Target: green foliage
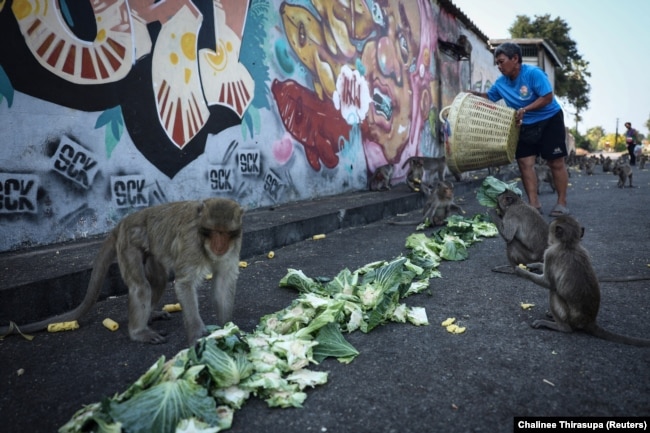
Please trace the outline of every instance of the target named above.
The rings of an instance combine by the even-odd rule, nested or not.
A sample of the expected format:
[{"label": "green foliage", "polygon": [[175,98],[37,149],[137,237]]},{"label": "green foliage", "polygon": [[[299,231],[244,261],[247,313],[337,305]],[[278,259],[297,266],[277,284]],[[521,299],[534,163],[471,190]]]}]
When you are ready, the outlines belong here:
[{"label": "green foliage", "polygon": [[620,131],[617,138],[615,133],[608,134],[601,138],[599,142],[599,148],[607,149],[611,149],[616,152],[621,152],[627,149],[623,135]]},{"label": "green foliage", "polygon": [[597,150],[599,148],[598,145],[600,138],[604,132],[603,130],[600,136],[598,133],[598,128],[602,130],[601,126],[596,128],[592,128],[594,131],[591,138],[589,136],[589,130],[586,136],[581,134],[575,129],[570,129],[570,134],[574,137],[576,149],[579,148],[589,151]]},{"label": "green foliage", "polygon": [[555,93],[558,97],[566,99],[568,103],[575,108],[576,123],[581,120],[580,113],[589,107],[590,100],[589,95],[591,89],[587,79],[592,75],[588,70],[589,62],[583,59],[577,49],[577,44],[570,36],[570,26],[564,20],[559,17],[552,19],[548,13],[544,15],[536,16],[532,21],[530,17],[523,15],[518,15],[515,21],[509,29],[512,38],[544,38],[554,46],[564,66],[556,69]]},{"label": "green foliage", "polygon": [[606,134],[604,128],[601,126],[597,126],[591,128],[587,130],[585,135],[581,135],[577,130],[573,129],[569,130],[575,139],[577,148],[582,148],[588,150],[601,150],[605,148],[603,138]]}]

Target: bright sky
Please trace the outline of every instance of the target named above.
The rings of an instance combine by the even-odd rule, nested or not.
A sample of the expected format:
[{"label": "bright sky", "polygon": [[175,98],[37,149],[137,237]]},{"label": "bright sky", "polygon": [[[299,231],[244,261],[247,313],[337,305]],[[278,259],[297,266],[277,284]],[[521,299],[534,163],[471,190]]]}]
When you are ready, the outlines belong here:
[{"label": "bright sky", "polygon": [[[533,20],[535,16],[549,14],[552,20],[559,16],[570,28],[569,36],[576,42],[578,51],[589,64],[588,70],[592,74],[588,81],[591,87],[589,108],[581,114],[583,119],[577,129],[583,134],[591,127],[602,126],[607,133],[615,133],[617,121],[619,134],[626,130],[623,125],[627,120],[644,135],[649,135],[646,123],[650,117],[650,26],[647,21],[650,16],[650,0],[620,0],[616,2],[594,2],[590,0],[451,0],[490,39],[510,38],[509,29],[518,15],[526,15]],[[572,114],[566,121],[568,127],[576,127]],[[570,115],[572,106],[564,110]]]}]

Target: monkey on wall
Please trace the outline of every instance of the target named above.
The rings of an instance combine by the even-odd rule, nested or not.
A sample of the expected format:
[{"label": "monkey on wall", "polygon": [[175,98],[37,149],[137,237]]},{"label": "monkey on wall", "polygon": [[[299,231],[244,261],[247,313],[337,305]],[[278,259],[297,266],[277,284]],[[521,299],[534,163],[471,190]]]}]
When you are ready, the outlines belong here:
[{"label": "monkey on wall", "polygon": [[606,340],[626,344],[650,347],[650,340],[616,334],[601,328],[596,321],[600,305],[600,286],[587,251],[580,243],[584,230],[574,218],[564,215],[552,221],[549,226],[549,246],[544,255],[544,263],[527,264],[527,268],[533,270],[543,270],[543,274],[537,274],[519,267],[515,267],[515,273],[549,290],[550,294],[549,303],[553,320],[535,320],[532,325],[535,329],[543,327],[562,332],[582,331]]},{"label": "monkey on wall", "polygon": [[369,181],[369,190],[374,191],[390,190],[392,185],[391,184],[391,180],[394,170],[394,166],[391,164],[387,164],[377,168],[373,174]]},{"label": "monkey on wall", "polygon": [[[18,326],[21,332],[33,332],[46,329],[48,324],[76,320],[86,314],[96,302],[110,266],[116,258],[122,277],[128,288],[128,326],[130,338],[135,341],[157,344],[166,342],[166,338],[148,326],[151,319],[168,317],[168,313],[153,310],[160,300],[172,274],[175,293],[181,305],[188,343],[191,344],[206,333],[206,328],[200,316],[197,291],[208,273],[212,273],[212,299],[216,307],[218,321],[223,324],[231,319],[239,270],[239,258],[241,247],[243,210],[235,201],[219,198],[210,198],[203,201],[188,201],[168,203],[146,208],[127,216],[120,221],[103,243],[94,262],[87,293],[81,304],[73,310],[38,322]],[[0,335],[10,332],[10,327],[0,327]]]},{"label": "monkey on wall", "polygon": [[426,197],[425,204],[423,208],[423,215],[420,220],[400,221],[390,221],[389,224],[396,225],[406,225],[421,224],[428,220],[433,226],[440,226],[445,224],[445,219],[453,212],[463,212],[462,208],[454,202],[454,186],[452,182],[444,181],[438,181],[434,188],[423,183],[421,186],[422,190]]},{"label": "monkey on wall", "polygon": [[[413,156],[409,158],[402,164],[403,169],[408,163],[409,167],[407,174],[407,183],[410,188],[415,191],[419,191],[419,187],[421,183],[426,183],[432,186],[433,176],[437,174],[437,179],[441,181],[445,181],[445,173],[448,169],[446,162],[446,157],[444,156],[435,157]],[[456,181],[460,182],[464,179],[462,174],[452,173]]]},{"label": "monkey on wall", "polygon": [[424,165],[423,161],[421,157],[410,157],[403,163],[402,168],[404,168],[408,163],[409,168],[407,173],[406,182],[410,189],[416,192],[420,192],[420,186],[423,180],[424,176]]},{"label": "monkey on wall", "polygon": [[524,202],[522,198],[511,190],[506,190],[497,197],[497,209],[490,209],[489,213],[492,221],[496,226],[499,233],[506,243],[506,255],[511,269],[506,270],[502,267],[496,267],[495,271],[509,273],[521,263],[527,263],[538,262],[542,260],[547,246],[548,224],[537,209]]}]

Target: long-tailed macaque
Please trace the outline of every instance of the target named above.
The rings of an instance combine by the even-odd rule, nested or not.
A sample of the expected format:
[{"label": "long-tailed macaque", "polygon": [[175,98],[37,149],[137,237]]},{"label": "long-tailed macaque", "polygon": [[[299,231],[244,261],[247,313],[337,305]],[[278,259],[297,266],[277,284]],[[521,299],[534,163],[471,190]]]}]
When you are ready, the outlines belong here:
[{"label": "long-tailed macaque", "polygon": [[408,163],[409,167],[407,174],[406,182],[410,189],[418,193],[421,189],[420,187],[422,183],[424,176],[424,165],[422,157],[411,157],[406,160],[402,166],[403,169]]},{"label": "long-tailed macaque", "polygon": [[563,332],[582,331],[603,339],[615,342],[639,346],[650,346],[650,340],[626,336],[610,332],[600,327],[596,321],[600,303],[600,291],[598,279],[590,261],[588,253],[580,243],[584,230],[575,219],[569,216],[560,216],[550,223],[548,234],[549,246],[544,255],[544,263],[527,264],[528,269],[544,271],[541,275],[516,267],[514,273],[550,290],[550,311],[554,320],[537,320],[531,325],[535,328],[544,327]]},{"label": "long-tailed macaque", "polygon": [[[437,178],[440,182],[445,180],[445,172],[448,168],[446,162],[446,158],[444,155],[439,157],[435,157],[413,156],[409,158],[403,163],[402,168],[409,164],[409,169],[407,173],[407,183],[410,188],[415,191],[419,191],[420,183],[426,183],[432,186],[434,174],[437,174]],[[458,183],[463,180],[462,174],[452,173]]]},{"label": "long-tailed macaque", "polygon": [[[104,241],[94,262],[87,293],[82,303],[72,311],[34,323],[19,326],[21,332],[33,332],[46,329],[48,324],[76,320],[86,314],[96,302],[109,267],[116,258],[123,279],[128,287],[128,326],[130,338],[135,341],[157,344],[166,342],[166,338],[148,327],[150,319],[168,317],[168,313],[153,310],[160,300],[171,276],[173,276],[175,293],[182,307],[183,318],[189,344],[205,334],[206,329],[199,312],[197,289],[205,280],[207,274],[212,272],[212,297],[217,309],[217,319],[222,324],[231,319],[239,270],[238,264],[241,246],[243,210],[235,201],[219,198],[210,198],[203,201],[186,201],[163,204],[143,209],[123,218]],[[0,334],[8,333],[10,328],[2,327]]]},{"label": "long-tailed macaque", "polygon": [[445,224],[445,219],[453,212],[463,212],[462,208],[454,202],[454,186],[452,182],[446,181],[438,181],[434,188],[430,187],[425,184],[421,184],[422,190],[426,197],[425,204],[423,208],[423,215],[420,220],[402,221],[390,221],[389,224],[398,225],[406,225],[421,224],[428,220],[432,226],[440,226]]},{"label": "long-tailed macaque", "polygon": [[391,184],[391,180],[393,173],[395,167],[391,164],[387,164],[377,168],[373,174],[369,181],[369,190],[374,191],[390,190],[392,185]]},{"label": "long-tailed macaque", "polygon": [[537,209],[524,202],[521,197],[511,190],[506,190],[497,197],[497,209],[490,209],[489,214],[498,231],[506,243],[506,255],[511,268],[506,270],[502,267],[497,267],[493,271],[511,273],[511,269],[522,263],[538,262],[542,260],[547,245],[548,225]]},{"label": "long-tailed macaque", "polygon": [[633,173],[631,168],[629,164],[616,164],[612,170],[613,174],[619,177],[617,185],[620,189],[625,187],[626,180],[629,180],[629,187],[632,188],[632,181]]}]

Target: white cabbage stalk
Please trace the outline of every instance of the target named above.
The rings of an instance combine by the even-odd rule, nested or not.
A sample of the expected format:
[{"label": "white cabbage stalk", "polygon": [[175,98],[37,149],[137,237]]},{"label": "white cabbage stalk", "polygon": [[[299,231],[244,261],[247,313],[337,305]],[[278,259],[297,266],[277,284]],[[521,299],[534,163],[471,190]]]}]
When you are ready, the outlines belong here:
[{"label": "white cabbage stalk", "polygon": [[327,382],[328,373],[326,372],[315,371],[303,368],[292,373],[286,377],[287,381],[297,384],[301,390],[307,387],[314,387],[317,385],[321,385]]},{"label": "white cabbage stalk", "polygon": [[425,308],[421,307],[410,307],[407,312],[407,318],[409,322],[413,324],[418,326],[423,325],[427,325],[429,324]]}]

